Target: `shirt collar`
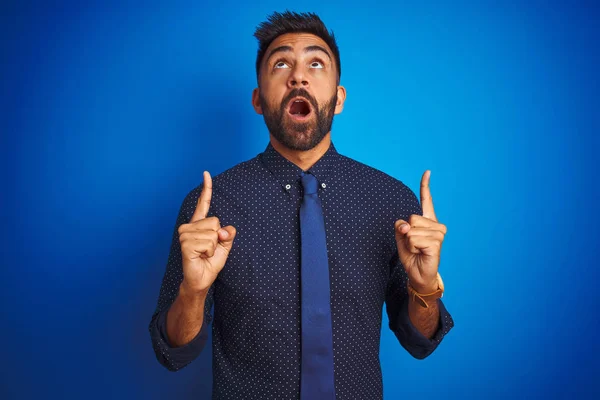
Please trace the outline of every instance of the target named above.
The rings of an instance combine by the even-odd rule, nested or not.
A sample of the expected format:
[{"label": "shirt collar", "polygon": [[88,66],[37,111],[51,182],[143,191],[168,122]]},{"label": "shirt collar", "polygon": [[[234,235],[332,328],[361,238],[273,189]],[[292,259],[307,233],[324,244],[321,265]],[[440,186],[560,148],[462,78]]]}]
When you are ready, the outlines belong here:
[{"label": "shirt collar", "polygon": [[[300,179],[300,175],[303,170],[292,162],[284,157],[272,146],[271,142],[269,142],[264,152],[259,154],[260,160],[267,169],[277,178],[285,189],[287,184],[292,184]],[[315,176],[320,184],[327,184],[329,178],[339,164],[341,157],[334,145],[331,141],[329,148],[323,155],[308,171]]]}]

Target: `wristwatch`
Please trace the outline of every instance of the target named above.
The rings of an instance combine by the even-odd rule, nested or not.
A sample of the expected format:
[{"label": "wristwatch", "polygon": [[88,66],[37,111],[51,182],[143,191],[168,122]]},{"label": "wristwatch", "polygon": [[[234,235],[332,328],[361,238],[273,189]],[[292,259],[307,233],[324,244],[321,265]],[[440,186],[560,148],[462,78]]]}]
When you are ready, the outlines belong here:
[{"label": "wristwatch", "polygon": [[424,308],[428,308],[428,301],[432,301],[439,298],[443,296],[444,289],[444,285],[441,276],[438,271],[437,276],[438,289],[433,292],[426,294],[419,293],[411,286],[409,281],[407,287],[409,296],[412,296],[415,301]]}]

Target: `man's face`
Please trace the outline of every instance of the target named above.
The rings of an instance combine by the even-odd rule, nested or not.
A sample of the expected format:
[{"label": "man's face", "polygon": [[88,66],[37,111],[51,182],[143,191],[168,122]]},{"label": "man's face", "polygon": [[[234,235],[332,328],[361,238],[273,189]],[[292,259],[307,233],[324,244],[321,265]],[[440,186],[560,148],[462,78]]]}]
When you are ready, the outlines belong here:
[{"label": "man's face", "polygon": [[263,115],[270,133],[281,143],[290,149],[299,150],[309,150],[316,146],[331,129],[334,114],[338,114],[342,111],[345,94],[344,88],[337,85],[337,69],[333,54],[325,42],[317,36],[304,33],[292,33],[279,36],[269,46],[262,61],[259,79],[259,88],[255,89],[253,95],[253,104],[256,112]]}]

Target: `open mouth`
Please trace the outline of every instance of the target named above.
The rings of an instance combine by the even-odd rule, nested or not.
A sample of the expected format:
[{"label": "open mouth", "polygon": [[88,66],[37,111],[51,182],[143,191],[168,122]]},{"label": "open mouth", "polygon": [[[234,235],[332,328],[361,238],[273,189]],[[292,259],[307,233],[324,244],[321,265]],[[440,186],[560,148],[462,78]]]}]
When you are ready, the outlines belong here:
[{"label": "open mouth", "polygon": [[300,119],[298,120],[306,119],[311,112],[311,107],[310,103],[307,99],[300,97],[296,97],[289,102],[288,109],[288,113],[295,119]]}]

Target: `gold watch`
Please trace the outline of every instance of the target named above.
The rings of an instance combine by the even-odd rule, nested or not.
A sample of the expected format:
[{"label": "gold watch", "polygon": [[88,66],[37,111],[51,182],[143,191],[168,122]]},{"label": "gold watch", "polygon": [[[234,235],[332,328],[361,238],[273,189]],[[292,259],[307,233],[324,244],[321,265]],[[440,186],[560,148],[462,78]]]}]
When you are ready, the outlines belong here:
[{"label": "gold watch", "polygon": [[424,308],[429,308],[427,301],[432,301],[442,297],[444,290],[444,285],[441,276],[438,271],[437,276],[438,289],[433,292],[427,294],[423,294],[419,293],[411,286],[409,282],[407,286],[409,296],[413,297],[413,301],[414,300]]}]

